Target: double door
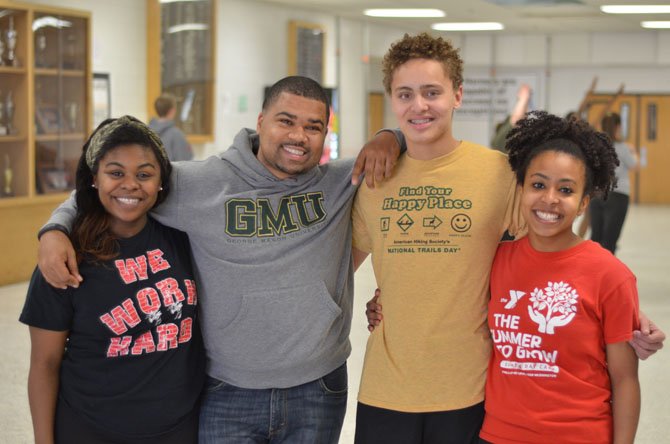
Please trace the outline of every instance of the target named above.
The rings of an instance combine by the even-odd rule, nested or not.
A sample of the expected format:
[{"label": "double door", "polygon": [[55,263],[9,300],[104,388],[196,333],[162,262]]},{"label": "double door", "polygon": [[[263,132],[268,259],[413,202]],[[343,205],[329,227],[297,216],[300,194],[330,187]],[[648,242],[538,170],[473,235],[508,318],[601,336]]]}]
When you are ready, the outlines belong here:
[{"label": "double door", "polygon": [[[619,97],[609,109],[622,115],[623,136],[626,142],[633,146],[641,158],[641,166],[639,170],[630,172],[631,186],[631,202],[647,204],[670,204],[670,95],[655,95],[651,94],[637,95],[630,94]],[[590,118],[600,114],[607,98],[603,96],[602,100],[595,100],[589,111]]]}]

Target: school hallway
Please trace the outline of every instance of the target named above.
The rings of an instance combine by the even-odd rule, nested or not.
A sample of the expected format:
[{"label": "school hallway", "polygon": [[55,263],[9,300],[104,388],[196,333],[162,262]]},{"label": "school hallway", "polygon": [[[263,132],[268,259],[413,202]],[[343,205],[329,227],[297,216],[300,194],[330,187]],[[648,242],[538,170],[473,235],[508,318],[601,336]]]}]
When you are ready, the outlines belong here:
[{"label": "school hallway", "polygon": [[[670,231],[668,227],[670,219],[670,206],[633,206],[630,209],[619,245],[618,255],[637,276],[641,307],[654,322],[670,335]],[[27,282],[0,287],[0,327],[4,345],[0,350],[0,373],[3,377],[0,381],[0,443],[20,444],[33,442],[26,387],[29,359],[29,342],[28,329],[17,321],[27,289]],[[670,347],[666,339],[666,348],[648,360],[640,363],[639,371],[642,390],[642,408],[636,443],[643,444],[655,444],[670,441],[670,423],[668,417],[670,407]],[[365,302],[370,299],[376,286],[370,262],[368,259],[357,273],[353,323],[351,335],[353,351],[348,363],[349,379],[349,405],[340,442],[346,444],[353,443],[356,398],[367,336],[366,324],[364,313]]]}]

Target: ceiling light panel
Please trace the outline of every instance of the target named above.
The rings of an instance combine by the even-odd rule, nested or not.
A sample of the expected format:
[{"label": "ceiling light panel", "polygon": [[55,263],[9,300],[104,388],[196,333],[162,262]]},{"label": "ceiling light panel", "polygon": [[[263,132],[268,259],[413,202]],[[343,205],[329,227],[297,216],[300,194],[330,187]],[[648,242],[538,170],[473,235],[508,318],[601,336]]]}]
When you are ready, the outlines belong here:
[{"label": "ceiling light panel", "polygon": [[666,13],[670,13],[670,5],[604,5],[600,7],[601,11],[606,13],[613,14],[649,14]]},{"label": "ceiling light panel", "polygon": [[373,17],[409,18],[434,18],[445,17],[446,13],[444,11],[437,9],[366,9],[364,12],[365,15]]},{"label": "ceiling light panel", "polygon": [[432,29],[440,31],[489,31],[500,30],[504,29],[504,25],[502,23],[494,22],[462,22],[460,23],[436,23],[431,26]]},{"label": "ceiling light panel", "polygon": [[670,29],[670,21],[644,21],[640,23],[643,28],[652,29]]}]

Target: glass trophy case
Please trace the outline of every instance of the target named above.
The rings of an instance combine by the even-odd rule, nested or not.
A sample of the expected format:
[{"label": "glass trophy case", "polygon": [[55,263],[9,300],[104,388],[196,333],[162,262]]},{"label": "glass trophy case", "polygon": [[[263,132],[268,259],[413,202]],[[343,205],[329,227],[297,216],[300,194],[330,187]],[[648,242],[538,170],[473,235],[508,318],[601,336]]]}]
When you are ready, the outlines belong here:
[{"label": "glass trophy case", "polygon": [[88,22],[85,18],[51,13],[35,12],[32,19],[34,65],[34,103],[36,188],[38,194],[61,192],[74,188],[74,175],[83,144],[89,131],[88,123],[89,119],[88,95],[90,79],[86,56],[88,52],[87,33]]},{"label": "glass trophy case", "polygon": [[1,1],[0,9],[0,199],[17,198],[29,198],[45,194],[68,191],[74,187],[74,173],[83,142],[90,129],[89,120],[90,71],[89,64],[89,19],[87,15],[67,15],[50,8],[44,11],[38,7],[26,6],[24,10],[14,2]]}]

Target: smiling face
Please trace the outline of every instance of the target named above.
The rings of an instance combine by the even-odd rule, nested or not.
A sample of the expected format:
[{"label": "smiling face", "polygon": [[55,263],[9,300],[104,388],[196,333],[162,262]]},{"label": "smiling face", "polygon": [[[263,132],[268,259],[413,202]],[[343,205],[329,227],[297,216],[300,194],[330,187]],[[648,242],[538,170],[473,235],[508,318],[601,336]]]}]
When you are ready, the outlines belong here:
[{"label": "smiling face", "polygon": [[470,218],[467,214],[459,213],[452,217],[451,222],[451,226],[454,231],[461,233],[467,231],[471,228],[472,223]]},{"label": "smiling face", "polygon": [[123,238],[131,237],[139,232],[146,224],[148,211],[153,207],[157,199],[161,184],[160,166],[152,150],[137,144],[120,145],[110,150],[99,160],[97,172],[94,177],[94,184],[97,189],[99,198],[110,219],[110,229],[114,235]]},{"label": "smiling face", "polygon": [[323,150],[323,146],[327,129],[326,114],[326,106],[323,102],[288,93],[283,91],[278,98],[259,115],[257,125],[257,131],[259,135],[260,145],[257,155],[258,160],[274,175],[279,179],[283,179],[307,172],[318,164]]},{"label": "smiling face", "polygon": [[583,213],[589,202],[589,196],[584,195],[586,176],[584,162],[571,155],[561,152],[548,150],[540,153],[533,158],[527,168],[522,188],[521,211],[528,224],[529,230],[528,234],[531,245],[538,251],[561,251],[578,244],[581,240],[572,230],[572,225],[575,218]]},{"label": "smiling face", "polygon": [[412,59],[401,65],[393,72],[391,83],[391,99],[392,109],[398,121],[400,128],[407,139],[408,153],[411,157],[418,159],[431,159],[451,152],[458,144],[452,133],[452,118],[454,110],[461,106],[462,96],[462,86],[455,89],[442,64],[435,60],[418,58]]}]

